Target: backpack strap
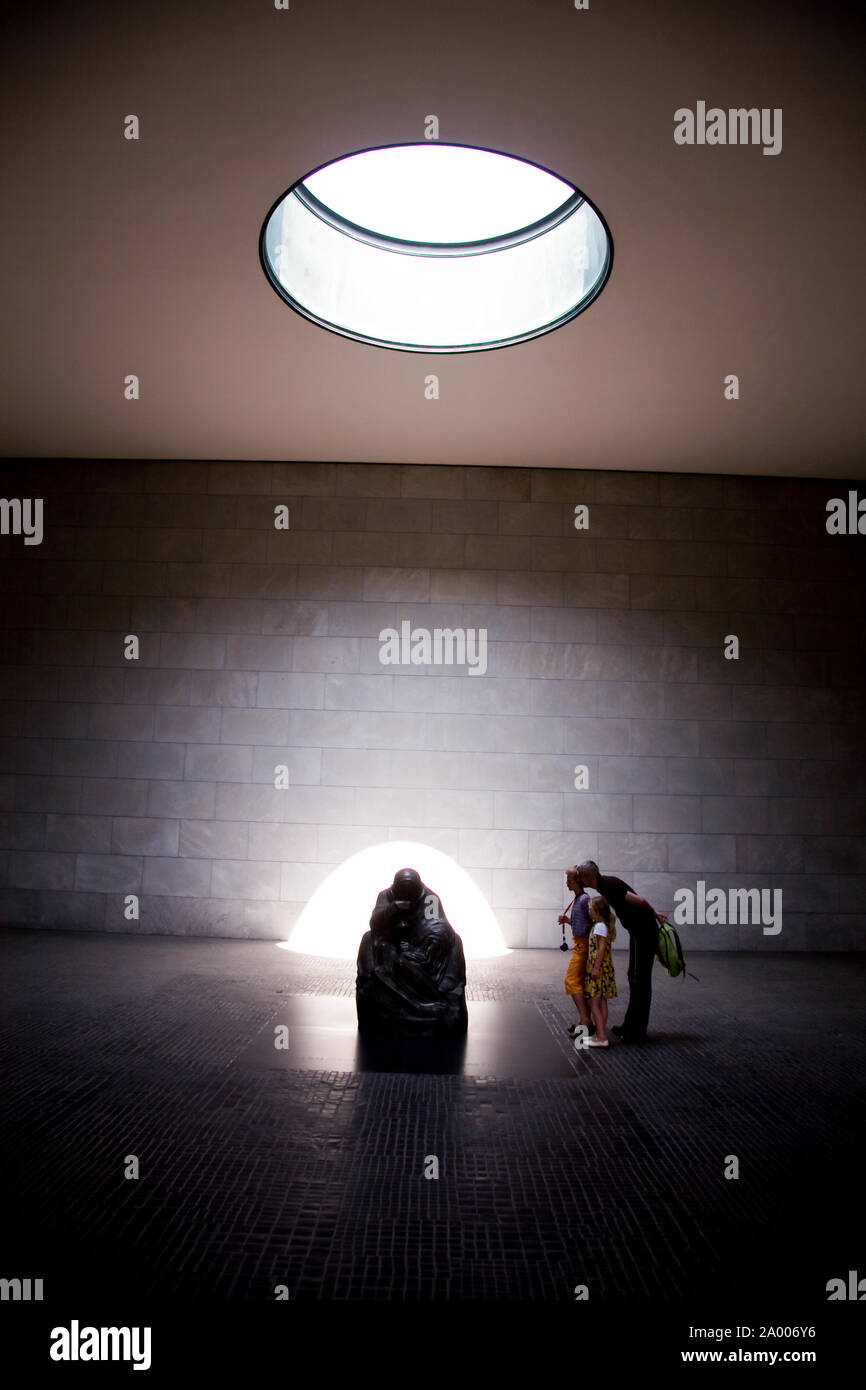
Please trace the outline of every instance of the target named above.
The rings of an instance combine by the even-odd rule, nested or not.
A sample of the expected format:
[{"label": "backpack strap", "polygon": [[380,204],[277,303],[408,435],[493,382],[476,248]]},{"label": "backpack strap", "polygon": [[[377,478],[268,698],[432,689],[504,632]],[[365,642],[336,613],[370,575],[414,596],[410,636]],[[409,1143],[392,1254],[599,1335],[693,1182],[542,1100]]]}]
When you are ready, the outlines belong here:
[{"label": "backpack strap", "polygon": [[699,982],[699,978],[686,969],[685,959],[680,940],[677,931],[667,923],[668,926],[675,940],[679,956],[682,966],[682,977],[684,981],[687,974],[692,978]]}]

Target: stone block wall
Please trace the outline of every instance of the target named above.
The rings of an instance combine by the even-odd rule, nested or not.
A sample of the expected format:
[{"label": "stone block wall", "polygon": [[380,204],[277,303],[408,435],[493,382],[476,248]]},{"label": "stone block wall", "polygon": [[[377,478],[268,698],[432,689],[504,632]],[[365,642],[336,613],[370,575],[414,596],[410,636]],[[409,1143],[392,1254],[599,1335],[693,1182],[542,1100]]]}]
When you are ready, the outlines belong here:
[{"label": "stone block wall", "polygon": [[[590,856],[668,912],[682,887],[782,889],[783,931],[769,936],[756,924],[683,927],[689,949],[843,949],[863,946],[865,876],[866,539],[826,534],[826,502],[855,483],[694,475],[357,464],[104,461],[0,464],[0,496],[44,499],[42,543],[0,536],[0,921],[37,926],[284,938],[315,888],[352,853],[391,838],[422,840],[456,859],[482,887],[511,946],[556,946],[564,866]],[[381,633],[407,620],[412,630],[461,629],[487,633],[486,672],[448,665],[383,665]],[[123,920],[124,895],[140,895],[140,922]],[[288,789],[274,787],[275,765],[289,767]],[[124,658],[126,636],[139,637],[138,660]],[[575,529],[575,506],[588,507],[588,528]],[[288,530],[274,526],[279,504],[289,507]],[[739,639],[739,659],[724,656],[729,637]]]}]

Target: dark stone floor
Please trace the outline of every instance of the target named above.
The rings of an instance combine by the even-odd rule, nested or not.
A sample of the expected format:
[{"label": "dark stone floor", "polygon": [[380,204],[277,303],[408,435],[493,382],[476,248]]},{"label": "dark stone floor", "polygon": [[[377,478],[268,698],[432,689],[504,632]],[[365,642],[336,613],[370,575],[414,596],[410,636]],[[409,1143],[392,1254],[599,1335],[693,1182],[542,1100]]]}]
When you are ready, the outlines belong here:
[{"label": "dark stone floor", "polygon": [[[27,1276],[102,1298],[121,1285],[128,1295],[177,1301],[270,1300],[283,1284],[292,1300],[574,1300],[575,1285],[586,1284],[591,1299],[609,1302],[741,1298],[744,1308],[826,1306],[826,1281],[865,1266],[860,1191],[864,1045],[864,956],[706,953],[688,962],[701,980],[671,981],[656,967],[649,1045],[574,1052],[563,1030],[576,1014],[561,985],[568,957],[552,951],[525,951],[469,965],[470,1028],[473,1000],[527,1005],[486,1013],[506,1029],[500,1058],[488,1039],[489,1074],[433,1074],[353,1070],[337,1046],[338,1065],[305,1070],[303,1050],[288,1065],[261,1065],[261,1039],[290,1016],[342,1028],[354,988],[353,966],[289,954],[271,942],[2,930],[2,1102],[4,1277]],[[555,1063],[521,1075],[523,1038]],[[626,1000],[625,956],[615,955],[621,995],[611,1006],[611,1022],[621,1018]],[[723,1176],[728,1155],[739,1158],[739,1180]],[[123,1177],[128,1154],[139,1158],[140,1177]],[[438,1157],[439,1180],[424,1178],[425,1160]]]}]

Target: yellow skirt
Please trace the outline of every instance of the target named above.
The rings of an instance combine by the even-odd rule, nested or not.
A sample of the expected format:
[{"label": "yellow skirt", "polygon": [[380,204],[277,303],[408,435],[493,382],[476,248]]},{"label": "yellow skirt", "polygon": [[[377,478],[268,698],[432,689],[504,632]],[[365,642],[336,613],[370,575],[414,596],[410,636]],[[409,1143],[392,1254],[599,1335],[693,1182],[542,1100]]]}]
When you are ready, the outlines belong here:
[{"label": "yellow skirt", "polygon": [[583,995],[586,968],[588,945],[586,937],[575,940],[571,958],[565,979],[565,992],[570,995]]}]

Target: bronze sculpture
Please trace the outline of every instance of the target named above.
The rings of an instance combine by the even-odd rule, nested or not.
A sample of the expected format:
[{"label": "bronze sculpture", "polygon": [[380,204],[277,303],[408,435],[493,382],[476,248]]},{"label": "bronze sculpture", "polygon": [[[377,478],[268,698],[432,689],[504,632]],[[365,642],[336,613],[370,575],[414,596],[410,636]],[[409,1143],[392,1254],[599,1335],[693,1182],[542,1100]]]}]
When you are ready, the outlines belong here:
[{"label": "bronze sculpture", "polygon": [[392,885],[379,893],[370,921],[370,929],[362,936],[357,961],[356,999],[359,1033],[408,1037],[453,1037],[466,1033],[468,1018],[465,994],[466,973],[462,941],[445,916],[437,895],[425,886],[416,870],[407,868],[397,871]]}]

